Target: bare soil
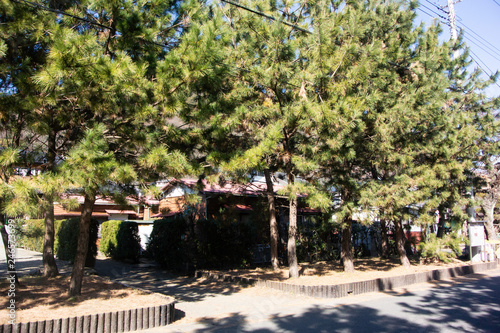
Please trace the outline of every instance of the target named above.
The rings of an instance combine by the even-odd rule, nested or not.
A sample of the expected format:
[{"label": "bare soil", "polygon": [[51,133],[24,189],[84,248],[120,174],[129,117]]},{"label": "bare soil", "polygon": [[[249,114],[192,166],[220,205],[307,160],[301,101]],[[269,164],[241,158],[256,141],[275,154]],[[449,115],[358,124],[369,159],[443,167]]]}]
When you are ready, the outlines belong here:
[{"label": "bare soil", "polygon": [[287,267],[275,271],[271,268],[239,269],[235,270],[213,271],[218,273],[244,277],[285,282],[292,284],[309,285],[330,285],[370,280],[379,278],[423,272],[438,269],[468,265],[470,263],[457,260],[455,260],[450,263],[441,263],[441,262],[422,264],[416,261],[412,261],[411,267],[405,268],[399,264],[399,260],[395,259],[389,259],[371,258],[367,259],[354,259],[355,272],[349,273],[344,272],[340,261],[327,262],[305,263],[299,264],[300,276],[296,279],[290,279]]},{"label": "bare soil", "polygon": [[[33,277],[20,277],[21,286],[17,286],[15,292],[16,316],[16,322],[27,322],[70,317],[125,310],[136,308],[160,305],[167,303],[170,298],[155,294],[147,293],[118,284],[97,276],[85,276],[84,278],[81,296],[70,298],[68,295],[70,276],[60,276],[55,278]],[[9,299],[8,295],[10,287],[8,281],[4,280],[0,282],[0,292],[2,296],[0,300],[0,324],[8,324],[8,311]]]}]

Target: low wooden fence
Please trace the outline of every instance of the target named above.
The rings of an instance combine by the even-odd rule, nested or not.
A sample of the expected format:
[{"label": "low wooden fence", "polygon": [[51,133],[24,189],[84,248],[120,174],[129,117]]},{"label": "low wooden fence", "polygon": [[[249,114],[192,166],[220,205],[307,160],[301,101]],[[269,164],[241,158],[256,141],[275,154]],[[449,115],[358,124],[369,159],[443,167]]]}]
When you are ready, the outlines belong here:
[{"label": "low wooden fence", "polygon": [[332,285],[319,285],[313,286],[293,284],[284,282],[265,280],[227,275],[205,271],[197,271],[196,276],[201,277],[247,284],[269,288],[300,295],[323,298],[336,298],[345,297],[349,295],[357,295],[365,293],[391,290],[395,288],[407,286],[413,284],[452,278],[485,271],[497,268],[497,262],[490,262],[463,266],[433,270],[428,272],[415,273],[399,276],[379,278],[372,280]]},{"label": "low wooden fence", "polygon": [[174,321],[175,307],[175,302],[173,299],[164,305],[112,312],[66,318],[32,322],[0,325],[0,333],[119,333],[164,326]]}]

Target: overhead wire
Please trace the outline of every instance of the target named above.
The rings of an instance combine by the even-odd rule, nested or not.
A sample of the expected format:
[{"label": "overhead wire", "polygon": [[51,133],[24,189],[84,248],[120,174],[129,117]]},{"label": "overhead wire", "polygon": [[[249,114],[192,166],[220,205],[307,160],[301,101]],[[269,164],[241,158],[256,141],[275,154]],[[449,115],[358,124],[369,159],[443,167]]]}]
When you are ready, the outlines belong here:
[{"label": "overhead wire", "polygon": [[231,1],[225,0],[219,0],[221,1],[234,6],[253,13],[271,20],[279,22],[303,32],[311,34],[311,32],[310,31],[293,24],[288,22],[284,20],[278,19],[274,17],[268,15],[261,12]]},{"label": "overhead wire", "polygon": [[420,3],[420,7],[421,6],[425,8],[436,15],[440,18],[446,21],[448,20],[448,18],[436,12],[431,8],[430,8],[424,4]]},{"label": "overhead wire", "polygon": [[105,29],[112,30],[112,28],[108,26],[102,24],[85,18],[80,17],[55,9],[46,6],[33,2],[25,0],[10,0],[13,2],[23,5],[27,5],[34,8],[37,8],[52,12],[61,15],[73,18],[78,20],[83,21],[92,25],[98,26]]},{"label": "overhead wire", "polygon": [[[459,16],[456,17],[460,19],[458,20],[457,25],[465,26],[466,30],[461,27],[461,31],[462,30],[466,32],[470,32],[476,36],[478,37],[470,36],[470,38],[475,39],[476,39],[476,42],[482,44],[493,52],[498,56],[500,56],[500,49],[497,48],[492,44],[485,39],[480,35],[467,26]],[[447,14],[449,13],[446,11],[440,6],[428,0],[424,0],[439,10]],[[439,16],[447,21],[448,21],[448,18],[443,17]],[[477,38],[481,39],[483,41],[478,41]],[[493,54],[492,57],[494,57]]]},{"label": "overhead wire", "polygon": [[475,45],[487,54],[491,56],[494,59],[498,61],[500,61],[500,56],[497,56],[488,52],[485,48],[476,42],[476,41],[469,37],[465,35],[464,34],[464,38],[471,42],[471,43]]},{"label": "overhead wire", "polygon": [[[423,13],[427,15],[432,18],[440,20],[438,18],[437,19],[434,15],[430,14],[422,9],[420,8],[418,8],[416,9]],[[439,20],[442,24],[449,26],[449,25],[450,24],[445,21]]]},{"label": "overhead wire", "polygon": [[[26,5],[31,7],[36,8],[55,13],[59,15],[67,16],[80,21],[109,30],[113,30],[113,28],[105,25],[98,22],[74,15],[68,13],[60,10],[55,9],[33,2],[26,0],[11,0],[11,1],[22,5]],[[169,46],[164,44],[159,43],[154,41],[146,40],[142,38],[138,38],[142,41],[151,44],[164,48],[169,48]]]},{"label": "overhead wire", "polygon": [[[463,34],[465,39],[466,39],[479,48],[484,52],[496,60],[500,61],[500,50],[477,33],[468,27],[460,20],[456,25],[461,25],[460,29],[468,35]],[[493,75],[494,71],[486,65],[486,63],[480,59],[478,55],[469,48],[469,51],[472,56],[470,56],[473,61],[479,66],[483,72],[489,76]],[[447,14],[449,13],[442,8],[442,7],[428,0],[425,1],[437,8],[439,10]],[[497,0],[493,0],[496,4],[500,6]],[[432,12],[442,18],[444,16],[439,15],[433,11]],[[469,32],[470,32],[477,36],[472,36]],[[496,82],[494,83],[500,87],[500,85]],[[420,3],[421,6],[428,7]],[[448,22],[448,18],[444,18],[444,19]],[[449,26],[451,25],[448,23],[444,23]],[[478,40],[479,37],[482,40]],[[485,68],[489,70],[487,72]],[[425,14],[429,15],[428,13]],[[462,28],[465,27],[466,29]],[[479,45],[482,44],[483,46]],[[490,53],[493,52],[494,54]]]},{"label": "overhead wire", "polygon": [[463,23],[461,22],[458,24],[460,25],[466,28],[467,29],[465,29],[461,27],[462,30],[466,32],[470,32],[477,36],[476,38],[478,38],[482,40],[481,44],[482,44],[486,47],[487,47],[493,52],[500,56],[500,49],[485,39],[480,35]]},{"label": "overhead wire", "polygon": [[[478,66],[484,73],[491,77],[494,73],[472,50],[469,49],[469,51],[474,57],[471,56],[471,58]],[[494,84],[500,88],[500,86],[498,82],[494,82],[496,83]],[[489,71],[489,73],[483,68],[486,67]],[[480,65],[482,64],[478,63],[481,62],[484,66],[484,67]]]}]

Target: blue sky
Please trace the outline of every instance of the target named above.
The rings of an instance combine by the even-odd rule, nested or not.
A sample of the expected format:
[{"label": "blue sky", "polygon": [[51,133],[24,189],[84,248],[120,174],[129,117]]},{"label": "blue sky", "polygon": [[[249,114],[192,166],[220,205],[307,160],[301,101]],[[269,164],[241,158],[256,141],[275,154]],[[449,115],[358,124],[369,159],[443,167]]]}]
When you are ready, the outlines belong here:
[{"label": "blue sky", "polygon": [[[457,18],[457,26],[465,30],[465,41],[471,50],[471,54],[483,69],[490,74],[491,72],[500,71],[500,0],[463,0],[455,5],[455,11]],[[446,13],[436,7],[447,6],[448,0],[419,0],[420,8],[417,12],[420,19],[427,23],[432,22],[432,17],[436,17],[441,21],[446,21],[438,16],[438,14],[447,17]],[[489,96],[500,96],[500,81],[499,83],[486,91]],[[448,39],[450,36],[450,31],[448,26],[443,26],[443,39]],[[476,67],[478,66],[474,61],[472,66]]]}]

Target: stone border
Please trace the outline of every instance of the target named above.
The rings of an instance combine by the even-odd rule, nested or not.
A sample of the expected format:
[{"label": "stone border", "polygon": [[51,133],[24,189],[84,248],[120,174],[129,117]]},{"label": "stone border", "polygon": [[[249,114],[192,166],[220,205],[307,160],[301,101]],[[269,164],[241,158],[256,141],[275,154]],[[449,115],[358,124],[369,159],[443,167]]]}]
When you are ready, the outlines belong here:
[{"label": "stone border", "polygon": [[88,315],[83,316],[32,322],[0,325],[0,333],[119,333],[164,326],[173,322],[175,313],[175,300],[163,305],[113,312]]},{"label": "stone border", "polygon": [[385,291],[413,284],[446,279],[476,273],[478,273],[497,268],[497,262],[489,262],[449,268],[439,269],[426,272],[415,273],[404,275],[357,282],[333,285],[316,285],[314,286],[291,284],[284,282],[257,279],[213,273],[208,271],[196,271],[194,275],[198,278],[202,277],[212,279],[223,281],[234,282],[269,288],[299,295],[321,298],[337,298],[366,293]]}]

